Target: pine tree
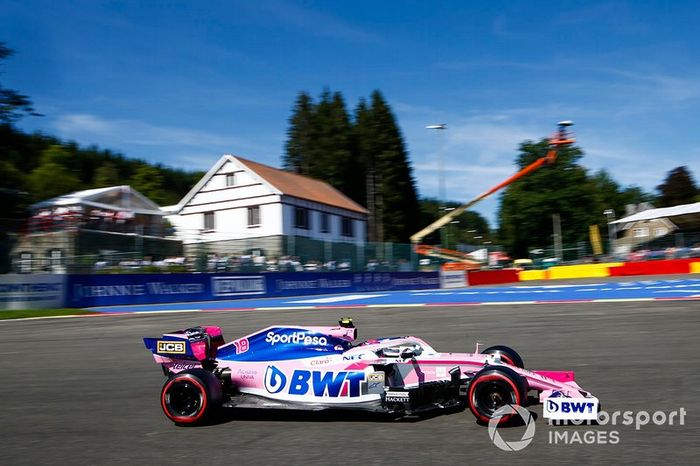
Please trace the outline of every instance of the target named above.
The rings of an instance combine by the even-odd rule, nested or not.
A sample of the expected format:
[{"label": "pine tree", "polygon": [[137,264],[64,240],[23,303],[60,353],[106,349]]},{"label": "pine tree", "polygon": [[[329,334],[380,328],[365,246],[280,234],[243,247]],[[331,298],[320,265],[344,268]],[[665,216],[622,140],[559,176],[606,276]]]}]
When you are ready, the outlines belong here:
[{"label": "pine tree", "polygon": [[700,195],[700,191],[697,186],[690,172],[687,167],[682,166],[675,168],[668,173],[663,183],[656,187],[660,194],[659,199],[659,207],[667,207],[695,202],[696,196]]},{"label": "pine tree", "polygon": [[417,194],[404,141],[395,118],[383,96],[378,90],[372,94],[370,106],[362,98],[355,110],[353,122],[349,117],[342,94],[325,89],[316,104],[305,92],[300,93],[293,108],[283,162],[285,169],[325,181],[360,204],[367,206],[370,211],[368,222],[368,234],[370,241],[407,241],[409,236],[418,229],[419,222]]},{"label": "pine tree", "polygon": [[352,197],[352,186],[348,179],[351,165],[351,138],[352,128],[349,116],[342,95],[338,92],[331,94],[327,88],[322,94],[314,115],[315,129],[315,139],[311,153],[312,159],[310,174],[313,178],[323,179],[345,194]]},{"label": "pine tree", "polygon": [[366,206],[368,210],[367,234],[369,242],[376,242],[378,237],[377,226],[377,215],[376,198],[377,192],[375,158],[371,146],[374,133],[371,113],[364,98],[361,98],[354,112],[354,122],[352,138],[352,150],[354,161],[357,167],[354,178],[357,191],[357,202]]},{"label": "pine tree", "polygon": [[375,161],[376,179],[377,233],[379,241],[404,242],[418,230],[419,210],[417,193],[404,141],[394,115],[380,92],[374,91],[371,97],[371,105],[370,109],[372,134],[368,147]]},{"label": "pine tree", "polygon": [[287,132],[287,140],[285,144],[285,153],[283,157],[283,169],[304,175],[308,175],[310,171],[310,152],[313,145],[314,133],[314,115],[315,107],[312,98],[305,92],[300,92],[295,104],[292,115],[289,120],[290,127]]}]

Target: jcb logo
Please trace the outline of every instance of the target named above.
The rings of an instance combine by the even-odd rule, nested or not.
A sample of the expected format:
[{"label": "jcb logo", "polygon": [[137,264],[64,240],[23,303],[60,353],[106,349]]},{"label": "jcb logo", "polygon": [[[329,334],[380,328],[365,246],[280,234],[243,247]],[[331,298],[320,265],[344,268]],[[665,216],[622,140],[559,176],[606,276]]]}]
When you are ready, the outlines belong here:
[{"label": "jcb logo", "polygon": [[186,354],[186,347],[185,342],[169,341],[157,341],[157,353],[182,354]]}]

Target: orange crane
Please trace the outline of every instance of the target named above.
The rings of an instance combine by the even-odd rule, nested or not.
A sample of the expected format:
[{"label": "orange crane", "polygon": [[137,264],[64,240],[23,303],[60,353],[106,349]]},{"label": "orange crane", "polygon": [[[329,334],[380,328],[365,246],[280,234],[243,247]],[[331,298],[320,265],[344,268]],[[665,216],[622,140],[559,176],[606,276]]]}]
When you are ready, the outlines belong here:
[{"label": "orange crane", "polygon": [[468,258],[464,253],[436,247],[435,246],[419,244],[424,237],[447,224],[475,204],[507,186],[522,177],[536,170],[546,164],[553,164],[556,160],[559,149],[575,142],[574,138],[567,128],[573,125],[573,121],[560,121],[558,125],[558,130],[549,140],[549,149],[547,154],[522,169],[512,176],[466,203],[452,210],[434,222],[413,235],[410,238],[418,254],[451,259],[461,262],[464,269],[479,268],[478,262]]}]

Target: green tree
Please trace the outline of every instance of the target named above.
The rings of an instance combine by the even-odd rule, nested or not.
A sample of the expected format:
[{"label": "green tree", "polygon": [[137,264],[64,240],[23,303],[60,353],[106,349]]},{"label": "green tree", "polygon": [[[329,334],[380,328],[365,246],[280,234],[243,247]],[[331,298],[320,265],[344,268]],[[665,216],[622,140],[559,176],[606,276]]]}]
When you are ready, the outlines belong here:
[{"label": "green tree", "polygon": [[369,109],[370,124],[372,128],[371,135],[366,149],[371,152],[374,160],[376,179],[377,208],[382,214],[377,218],[382,224],[380,241],[407,242],[411,234],[415,233],[419,227],[419,209],[417,192],[404,140],[393,113],[380,91],[373,91],[371,98],[371,105]]},{"label": "green tree", "polygon": [[[544,167],[513,183],[502,193],[499,209],[499,237],[510,254],[516,257],[527,256],[530,249],[552,246],[552,214],[559,214],[561,219],[562,238],[564,244],[587,240],[589,226],[598,220],[597,206],[594,185],[590,181],[585,168],[578,164],[583,155],[582,151],[576,147],[561,148],[557,161],[554,165]],[[543,140],[537,143],[529,141],[522,143],[516,162],[519,167],[523,168],[545,154],[548,149],[548,140]]]},{"label": "green tree", "polygon": [[295,102],[290,120],[283,164],[286,169],[327,182],[357,202],[368,206],[370,212],[368,230],[370,241],[407,241],[409,236],[417,230],[419,223],[417,194],[405,144],[394,115],[379,90],[372,93],[370,105],[362,99],[356,108],[353,122],[349,117],[343,97],[339,92],[331,93],[327,88],[320,96],[318,103],[314,103],[307,93],[301,92]]},{"label": "green tree", "polygon": [[354,112],[354,122],[351,142],[353,161],[356,167],[352,174],[352,179],[356,192],[356,202],[366,206],[369,211],[367,228],[368,240],[376,243],[381,233],[378,229],[383,223],[376,221],[381,214],[377,210],[377,179],[375,154],[372,148],[372,142],[375,137],[375,127],[372,116],[365,99],[361,98]]},{"label": "green tree", "polygon": [[163,177],[161,173],[157,168],[147,164],[142,164],[136,171],[131,179],[129,184],[140,193],[144,195],[157,204],[162,205],[166,195],[163,183]]},{"label": "green tree", "polygon": [[687,167],[681,166],[669,171],[665,179],[657,188],[659,192],[659,207],[666,207],[683,204],[691,203],[695,201],[696,196],[700,195],[700,191],[697,186],[690,172]]},{"label": "green tree", "polygon": [[315,106],[311,97],[305,92],[300,92],[295,103],[289,122],[289,128],[287,132],[287,140],[285,143],[285,153],[283,157],[283,169],[305,175],[309,175],[310,171],[311,154],[313,145],[314,133],[314,118]]},{"label": "green tree", "polygon": [[67,167],[69,155],[62,146],[56,145],[52,145],[42,152],[39,165],[30,173],[27,180],[27,184],[32,196],[36,201],[49,199],[57,196],[70,193],[82,189],[82,186],[78,176]]},{"label": "green tree", "polygon": [[342,95],[338,92],[332,93],[326,88],[320,96],[318,103],[314,103],[307,93],[301,91],[294,105],[283,158],[283,165],[285,169],[307,176],[325,181],[353,199],[357,200],[356,187],[351,178],[353,173],[351,145],[352,139],[352,124]]},{"label": "green tree", "polygon": [[8,160],[0,160],[0,219],[23,217],[29,200],[27,194],[24,190],[25,188],[26,178],[23,173],[19,170]]},{"label": "green tree", "polygon": [[315,128],[313,145],[311,154],[312,158],[310,171],[309,175],[314,178],[323,179],[348,196],[354,198],[352,185],[348,179],[352,159],[351,148],[351,138],[352,128],[349,115],[342,95],[338,92],[332,93],[326,89],[322,94],[314,115],[314,122]]},{"label": "green tree", "polygon": [[93,185],[98,188],[103,187],[108,187],[112,186],[119,185],[121,180],[119,172],[113,162],[106,162],[99,166],[95,172],[94,180]]},{"label": "green tree", "polygon": [[[31,100],[26,96],[14,90],[5,88],[0,82],[0,124],[12,124],[25,115],[39,115],[34,110]],[[0,42],[0,64],[15,52],[9,48],[3,42]]]},{"label": "green tree", "polygon": [[[493,242],[494,238],[487,220],[481,215],[474,211],[466,211],[460,215],[451,223],[442,228],[447,228],[447,247],[454,249],[457,244],[467,244],[477,246],[487,242]],[[443,203],[435,198],[424,198],[419,201],[420,206],[421,220],[421,225],[428,225],[438,219],[442,214],[440,208]],[[436,230],[422,240],[423,244],[437,244],[441,242],[440,231]],[[452,201],[446,201],[443,205],[448,208],[455,208],[462,204],[458,202]]]}]

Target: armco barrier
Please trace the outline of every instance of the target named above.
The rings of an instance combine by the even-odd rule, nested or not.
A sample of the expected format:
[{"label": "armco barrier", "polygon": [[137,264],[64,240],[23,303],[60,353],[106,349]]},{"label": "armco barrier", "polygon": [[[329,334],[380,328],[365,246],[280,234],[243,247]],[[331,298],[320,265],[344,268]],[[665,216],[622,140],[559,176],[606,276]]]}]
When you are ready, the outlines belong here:
[{"label": "armco barrier", "polygon": [[519,280],[518,274],[519,270],[517,269],[503,269],[501,270],[471,271],[468,272],[468,282],[470,286],[475,285],[479,285],[498,284],[518,282]]},{"label": "armco barrier", "polygon": [[81,307],[221,300],[264,297],[298,296],[316,294],[440,288],[440,282],[438,272],[364,272],[360,273],[342,272],[331,273],[300,272],[296,273],[236,274],[153,274],[71,275],[67,277],[66,307]]},{"label": "armco barrier", "polygon": [[620,262],[615,263],[599,263],[551,267],[548,271],[548,279],[562,279],[585,278],[597,278],[610,276],[610,269],[624,264]]},{"label": "armco barrier", "polygon": [[649,275],[664,274],[686,274],[691,272],[691,264],[698,261],[697,257],[692,259],[683,259],[661,260],[648,261],[630,262],[624,263],[622,266],[611,268],[611,276]]}]

